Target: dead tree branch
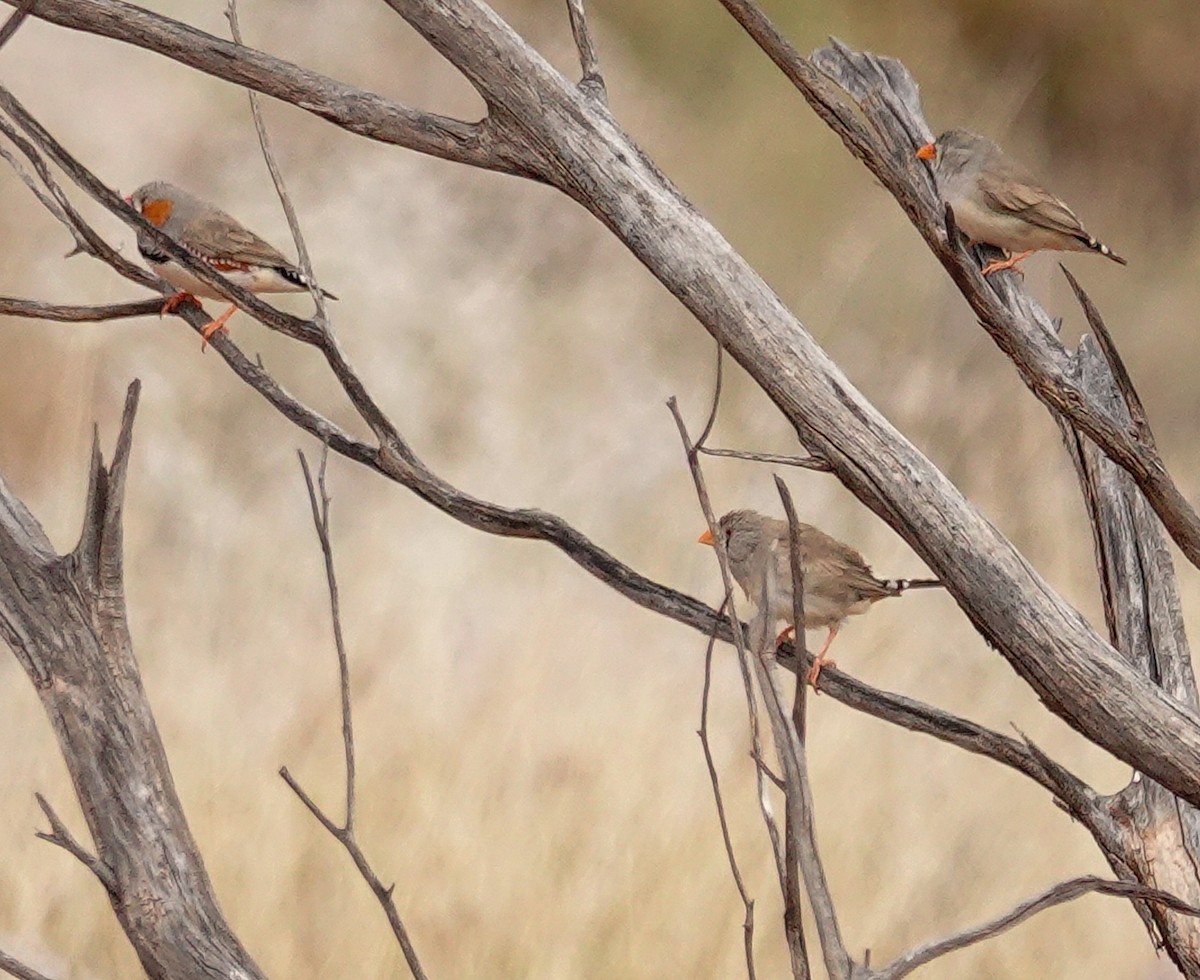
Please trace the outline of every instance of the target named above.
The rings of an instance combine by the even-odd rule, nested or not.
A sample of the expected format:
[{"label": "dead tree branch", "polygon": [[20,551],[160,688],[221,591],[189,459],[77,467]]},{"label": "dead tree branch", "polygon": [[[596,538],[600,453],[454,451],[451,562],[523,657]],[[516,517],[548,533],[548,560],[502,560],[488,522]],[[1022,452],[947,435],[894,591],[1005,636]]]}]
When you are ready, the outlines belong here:
[{"label": "dead tree branch", "polygon": [[309,811],[346,850],[383,909],[415,980],[426,980],[426,975],[393,898],[394,885],[384,886],[367,859],[357,840],[355,828],[356,800],[356,773],[350,687],[349,660],[343,639],[338,588],[334,569],[332,544],[330,536],[330,500],[326,484],[327,448],[322,453],[321,464],[315,482],[304,453],[298,453],[314,525],[322,555],[338,664],[341,705],[341,726],[346,770],[345,819],[341,826],[331,820],[291,775],[286,766],[280,769],[280,775]]},{"label": "dead tree branch", "polygon": [[83,531],[74,551],[58,556],[38,523],[6,484],[0,479],[0,632],[27,671],[54,729],[97,851],[92,858],[42,801],[53,832],[39,835],[64,847],[86,864],[106,886],[115,911],[148,976],[163,980],[241,977],[250,980],[263,975],[223,918],[173,785],[164,750],[141,683],[125,613],[122,547],[123,501],[138,394],[138,383],[130,385],[112,464],[105,466],[97,441],[93,449]]},{"label": "dead tree branch", "polygon": [[584,0],[566,0],[572,34],[578,52],[582,73],[580,88],[602,103],[607,104],[607,93],[603,77],[600,71],[597,53],[584,5]]},{"label": "dead tree branch", "polygon": [[[320,329],[328,333],[328,319],[324,296],[315,274],[296,212],[273,153],[268,132],[264,122],[257,92],[247,89],[247,95],[262,154],[269,171],[296,246],[299,265],[306,277],[310,294],[316,307],[315,322]],[[228,0],[226,12],[234,42],[239,45],[243,44],[237,12],[236,0]]]},{"label": "dead tree branch", "polygon": [[91,871],[97,878],[111,897],[120,898],[118,886],[111,869],[89,852],[76,840],[48,802],[40,793],[35,793],[35,798],[51,826],[51,832],[37,832],[36,836],[65,850]]},{"label": "dead tree branch", "polygon": [[0,50],[9,41],[29,15],[37,0],[22,0],[14,11],[0,27]]},{"label": "dead tree branch", "polygon": [[[677,426],[700,506],[711,534],[724,589],[722,608],[727,609],[741,674],[748,712],[752,755],[755,762],[758,803],[775,861],[781,893],[786,894],[791,873],[787,865],[787,849],[779,833],[766,782],[769,772],[763,760],[761,735],[754,678],[756,656],[750,647],[757,639],[753,627],[748,636],[742,628],[733,591],[733,578],[730,570],[725,540],[713,511],[695,445],[691,440],[676,400],[673,396],[667,403]],[[809,972],[806,951],[795,943],[794,936],[789,935],[789,945],[794,977],[807,979]]]},{"label": "dead tree branch", "polygon": [[0,950],[0,969],[20,980],[51,980],[43,974],[27,966]]},{"label": "dead tree branch", "polygon": [[53,304],[39,301],[0,296],[0,315],[5,315],[60,322],[104,322],[117,319],[150,316],[159,314],[162,304],[161,300],[149,300],[97,306]]},{"label": "dead tree branch", "polygon": [[1200,910],[1161,890],[1123,881],[1113,881],[1087,876],[1065,881],[1018,905],[1007,913],[979,926],[914,949],[872,975],[880,980],[898,980],[933,960],[976,943],[996,936],[1042,911],[1092,893],[1150,901],[1183,914],[1200,917]]},{"label": "dead tree branch", "polygon": [[[753,950],[755,901],[750,896],[743,880],[733,847],[720,786],[720,782],[708,735],[708,718],[712,660],[716,637],[715,630],[710,634],[705,653],[703,686],[702,691],[699,736],[712,789],[725,851],[733,879],[744,908],[743,934],[748,980],[756,980]],[[725,611],[723,606],[718,613]]]}]

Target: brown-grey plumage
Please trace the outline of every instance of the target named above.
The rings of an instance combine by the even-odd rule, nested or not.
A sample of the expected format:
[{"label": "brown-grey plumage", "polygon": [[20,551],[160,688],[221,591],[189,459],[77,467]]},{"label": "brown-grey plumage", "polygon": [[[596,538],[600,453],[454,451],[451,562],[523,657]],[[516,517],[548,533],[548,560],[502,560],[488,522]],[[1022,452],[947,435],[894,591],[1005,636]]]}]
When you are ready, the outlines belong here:
[{"label": "brown-grey plumage", "polygon": [[[127,200],[149,221],[198,259],[208,264],[238,285],[257,293],[306,291],[309,287],[303,271],[267,242],[246,228],[224,211],[165,181],[153,181],[140,186]],[[156,272],[173,285],[194,296],[222,299],[214,289],[194,276],[164,253],[144,234],[138,233],[138,249]]]},{"label": "brown-grey plumage", "polygon": [[952,208],[956,223],[971,241],[992,245],[1015,254],[1005,263],[992,263],[984,273],[1010,267],[1032,252],[1043,249],[1097,252],[1123,265],[1127,262],[1088,232],[1078,217],[1061,199],[1049,192],[1029,170],[1005,154],[993,140],[965,130],[952,128],[918,150],[918,156],[931,162],[941,196]]},{"label": "brown-grey plumage", "polygon": [[[814,685],[828,650],[842,623],[850,616],[865,613],[876,601],[900,595],[909,589],[941,587],[937,579],[887,580],[878,578],[857,550],[808,524],[798,523],[797,528],[802,551],[801,563],[804,573],[804,625],[806,629],[826,628],[829,632],[808,679]],[[734,578],[752,602],[761,602],[769,568],[774,570],[774,602],[770,611],[773,619],[794,626],[789,527],[787,522],[750,510],[732,510],[718,521]],[[707,531],[699,540],[711,544],[713,539]]]}]

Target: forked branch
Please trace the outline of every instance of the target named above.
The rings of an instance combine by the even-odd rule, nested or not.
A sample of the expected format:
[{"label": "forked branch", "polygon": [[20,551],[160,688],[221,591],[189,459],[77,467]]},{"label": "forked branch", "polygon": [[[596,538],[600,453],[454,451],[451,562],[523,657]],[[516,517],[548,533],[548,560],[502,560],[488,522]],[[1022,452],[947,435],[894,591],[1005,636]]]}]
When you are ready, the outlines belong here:
[{"label": "forked branch", "polygon": [[340,826],[327,816],[284,766],[280,770],[280,775],[309,811],[344,848],[381,906],[415,980],[426,980],[426,976],[394,900],[394,885],[385,886],[373,869],[357,841],[355,829],[356,799],[356,775],[353,725],[352,721],[349,661],[343,638],[338,589],[333,561],[333,551],[330,533],[330,502],[326,482],[327,453],[327,449],[322,452],[321,464],[315,481],[303,452],[299,456],[314,525],[323,559],[325,579],[330,601],[332,625],[338,664],[341,711],[341,728],[346,769],[345,820]]}]

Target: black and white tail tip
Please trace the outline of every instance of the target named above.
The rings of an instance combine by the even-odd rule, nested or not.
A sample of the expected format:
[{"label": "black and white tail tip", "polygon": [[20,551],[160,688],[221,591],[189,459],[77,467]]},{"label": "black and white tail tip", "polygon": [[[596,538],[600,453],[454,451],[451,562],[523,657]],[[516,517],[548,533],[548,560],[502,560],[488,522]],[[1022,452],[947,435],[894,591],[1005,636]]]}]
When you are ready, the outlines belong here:
[{"label": "black and white tail tip", "polygon": [[[289,267],[282,267],[276,267],[276,272],[286,280],[304,289],[309,289],[311,284],[301,270]],[[337,296],[322,288],[321,292],[327,299],[338,300]]]},{"label": "black and white tail tip", "polygon": [[1122,265],[1128,265],[1127,260],[1113,252],[1109,246],[1092,237],[1088,237],[1086,241],[1087,246],[1092,250]]},{"label": "black and white tail tip", "polygon": [[884,586],[890,591],[896,594],[900,594],[910,589],[933,588],[943,587],[943,583],[936,579],[894,579],[883,581]]}]

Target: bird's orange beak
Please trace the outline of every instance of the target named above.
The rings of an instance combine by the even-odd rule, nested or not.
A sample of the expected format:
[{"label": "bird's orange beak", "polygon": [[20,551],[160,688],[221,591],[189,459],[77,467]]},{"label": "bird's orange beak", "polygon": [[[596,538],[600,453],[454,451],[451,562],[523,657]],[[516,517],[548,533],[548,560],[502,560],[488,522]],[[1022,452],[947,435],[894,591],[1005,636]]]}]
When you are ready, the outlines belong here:
[{"label": "bird's orange beak", "polygon": [[923,160],[931,161],[935,159],[937,154],[936,145],[931,142],[920,147],[916,152],[916,156]]},{"label": "bird's orange beak", "polygon": [[711,546],[715,544],[711,530],[706,530],[698,537],[697,542]]}]

